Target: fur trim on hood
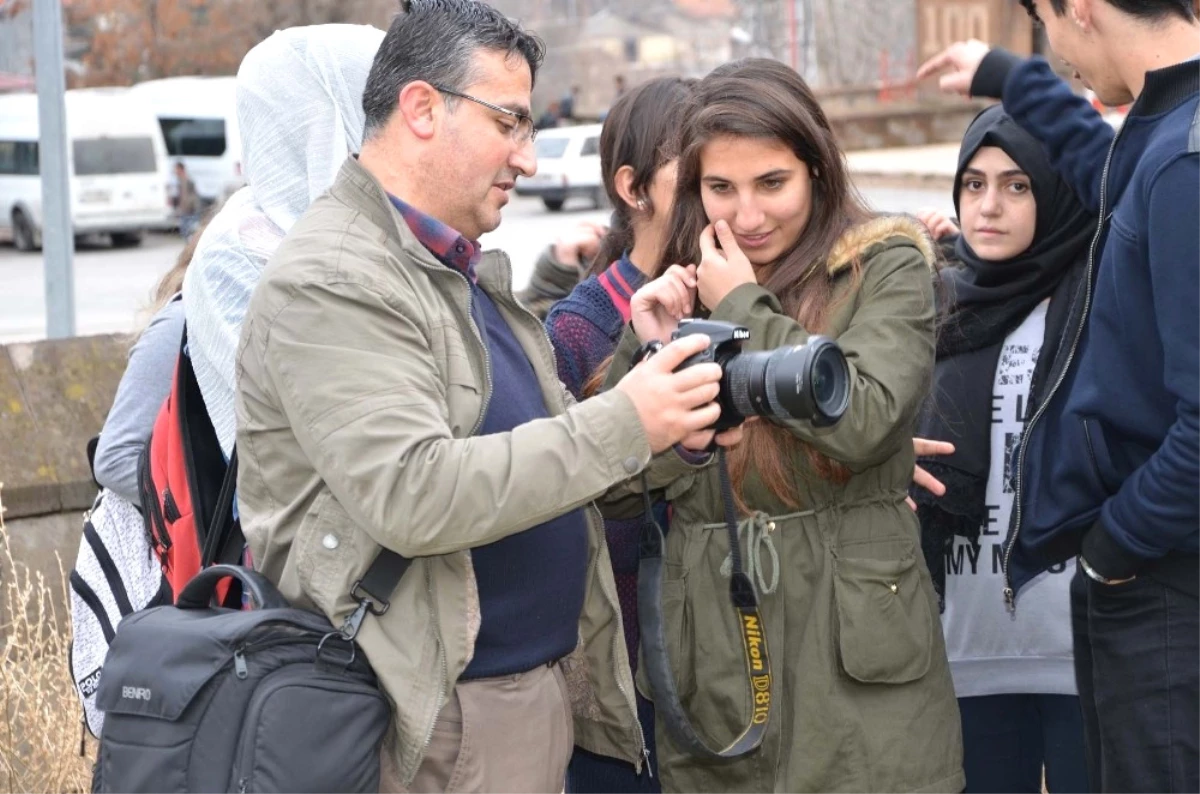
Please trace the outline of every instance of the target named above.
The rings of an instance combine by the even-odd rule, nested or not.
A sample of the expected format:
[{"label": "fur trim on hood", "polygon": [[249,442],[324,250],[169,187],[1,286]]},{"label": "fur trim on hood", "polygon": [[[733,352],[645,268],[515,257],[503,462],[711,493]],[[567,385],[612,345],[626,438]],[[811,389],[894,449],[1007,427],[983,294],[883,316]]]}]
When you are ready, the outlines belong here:
[{"label": "fur trim on hood", "polygon": [[906,215],[883,215],[849,229],[835,244],[829,258],[828,273],[831,277],[848,267],[855,258],[863,255],[870,248],[895,238],[899,238],[915,246],[922,254],[931,270],[935,268],[937,256],[933,241],[924,225],[913,217]]}]

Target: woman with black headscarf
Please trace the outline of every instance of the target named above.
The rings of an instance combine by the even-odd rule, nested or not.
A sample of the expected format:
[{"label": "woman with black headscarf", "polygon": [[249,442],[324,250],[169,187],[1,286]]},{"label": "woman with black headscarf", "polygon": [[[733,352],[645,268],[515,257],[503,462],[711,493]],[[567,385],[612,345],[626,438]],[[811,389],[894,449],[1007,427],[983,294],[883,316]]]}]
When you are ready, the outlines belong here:
[{"label": "woman with black headscarf", "polygon": [[1082,722],[1073,669],[1068,572],[1054,568],[1030,585],[1016,611],[1004,593],[1004,542],[1014,502],[1008,466],[1024,425],[1051,384],[1045,383],[1064,331],[1069,306],[1080,297],[1088,245],[1095,221],[1053,170],[1041,146],[997,106],[982,112],[967,130],[960,151],[953,196],[962,234],[945,218],[926,212],[921,219],[940,240],[950,264],[940,271],[940,325],[933,390],[924,408],[918,435],[955,443],[953,455],[919,461],[948,489],[942,498],[914,488],[925,554],[942,606],[946,646],[962,715],[966,791],[1040,792],[1044,765],[1048,791],[1087,791]]}]

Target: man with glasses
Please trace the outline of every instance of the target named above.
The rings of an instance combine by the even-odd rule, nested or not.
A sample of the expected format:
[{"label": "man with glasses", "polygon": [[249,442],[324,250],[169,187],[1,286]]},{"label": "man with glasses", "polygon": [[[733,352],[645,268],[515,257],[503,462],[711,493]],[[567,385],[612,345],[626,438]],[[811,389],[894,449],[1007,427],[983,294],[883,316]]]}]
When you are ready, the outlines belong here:
[{"label": "man with glasses", "polygon": [[382,548],[412,559],[383,614],[366,616],[356,637],[393,702],[393,738],[383,750],[381,791],[561,791],[572,744],[641,765],[646,726],[638,726],[614,583],[594,500],[648,468],[650,487],[679,477],[700,458],[680,455],[674,445],[702,450],[711,441],[720,368],[713,364],[672,371],[707,340],[681,339],[637,367],[612,391],[573,406],[558,380],[552,352],[538,320],[514,300],[507,257],[480,249],[478,237],[496,227],[516,178],[536,171],[529,97],[544,45],[495,10],[474,0],[407,0],[380,47],[364,90],[365,134],[360,156],[346,160],[331,189],[295,224],[264,272],[246,315],[239,359],[238,432],[240,516],[257,565],[297,605],[322,611],[338,626],[355,608],[352,592]]}]

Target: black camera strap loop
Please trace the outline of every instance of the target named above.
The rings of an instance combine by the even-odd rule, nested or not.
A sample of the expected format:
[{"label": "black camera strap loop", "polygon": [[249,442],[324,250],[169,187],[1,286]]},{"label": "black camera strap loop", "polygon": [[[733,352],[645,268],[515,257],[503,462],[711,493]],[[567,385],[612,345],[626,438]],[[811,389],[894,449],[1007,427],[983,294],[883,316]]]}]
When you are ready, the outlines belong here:
[{"label": "black camera strap loop", "polygon": [[769,722],[772,696],[772,679],[765,630],[754,588],[744,571],[737,533],[736,514],[724,448],[717,453],[725,515],[731,552],[732,570],[730,589],[731,603],[738,616],[743,645],[752,710],[749,723],[735,740],[723,749],[714,750],[696,733],[682,705],[670,667],[662,608],[662,591],[664,536],[653,515],[646,474],[641,475],[645,515],[640,536],[638,586],[638,607],[643,661],[652,692],[656,713],[663,720],[673,740],[692,755],[710,759],[734,759],[752,752],[763,742]]}]

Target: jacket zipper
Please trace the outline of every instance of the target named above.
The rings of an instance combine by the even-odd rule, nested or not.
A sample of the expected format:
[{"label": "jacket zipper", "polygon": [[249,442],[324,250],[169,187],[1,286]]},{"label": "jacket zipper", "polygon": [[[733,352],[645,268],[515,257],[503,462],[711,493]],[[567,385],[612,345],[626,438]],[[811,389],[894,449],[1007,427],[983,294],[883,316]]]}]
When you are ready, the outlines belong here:
[{"label": "jacket zipper", "polygon": [[[435,629],[435,638],[437,642],[441,676],[439,681],[435,707],[422,747],[422,759],[428,750],[436,724],[437,718],[446,697],[446,685],[448,677],[448,670],[443,642],[439,632]],[[425,572],[427,591],[433,613],[433,625],[436,627],[440,625],[440,615],[433,587],[430,569],[426,567]],[[413,778],[409,778],[405,783],[411,783]],[[414,770],[413,777],[418,770]]]},{"label": "jacket zipper", "polygon": [[473,307],[475,302],[473,292],[474,287],[467,276],[458,271],[454,271],[467,287],[467,295],[466,308],[467,316],[476,339],[479,343],[483,352],[483,359],[485,371],[485,390],[478,418],[471,430],[469,435],[474,436],[482,425],[493,392],[493,376],[489,350],[473,313]]},{"label": "jacket zipper", "polygon": [[[489,353],[477,325],[472,309],[474,301],[471,284],[467,276],[458,274],[468,288],[467,314],[476,338],[482,348],[485,368],[485,393],[479,416],[470,434],[475,436],[482,424],[493,390],[492,370]],[[619,676],[615,676],[618,688],[626,700],[638,729],[638,755],[634,763],[637,771],[640,775],[644,763],[648,762],[649,754],[645,739],[644,730],[637,717],[636,701],[626,689]],[[445,685],[448,675],[445,652],[438,637],[441,674],[433,718],[430,723],[422,747],[423,756],[431,743],[437,717],[445,697]],[[557,365],[553,355],[553,345],[543,324],[537,323],[551,353],[551,364],[556,378]],[[427,587],[434,612],[435,626],[439,621],[436,599],[427,572]],[[511,283],[511,267],[506,257],[502,255],[502,275]],[[605,596],[614,606],[617,602],[614,594],[604,589]],[[623,641],[619,634],[614,639],[614,659],[617,652],[617,643]],[[595,578],[595,567],[598,562],[598,556],[592,563],[590,576]],[[537,318],[530,313],[530,317]]]},{"label": "jacket zipper", "polygon": [[1006,606],[1010,613],[1015,613],[1016,606],[1010,568],[1010,560],[1021,529],[1024,469],[1028,442],[1036,425],[1064,380],[1072,364],[1090,313],[1097,248],[1108,219],[1106,212],[1109,174],[1114,151],[1124,128],[1116,132],[1107,154],[1102,174],[1099,219],[1097,227],[1090,246],[1085,274],[1085,300],[1080,320],[1077,325],[1066,361],[1055,382],[1044,398],[1023,432],[1019,443],[1014,495],[1016,516],[1003,556],[1003,568],[1005,583],[1003,593]]},{"label": "jacket zipper", "polygon": [[[641,775],[643,764],[649,762],[649,752],[646,742],[644,729],[638,717],[636,699],[626,689],[618,672],[614,670],[614,678],[618,688],[630,708],[637,731],[636,735],[637,745],[634,763],[637,773]],[[601,576],[600,580],[602,590],[613,608],[620,612],[619,603],[615,592],[611,592],[605,585],[606,580]],[[624,642],[623,632],[619,632],[614,635],[613,648],[613,660],[618,658],[620,645]],[[600,563],[598,554],[593,561],[589,573],[591,579],[596,579],[596,567]],[[597,510],[594,506],[590,510]],[[649,769],[648,764],[645,768]]]},{"label": "jacket zipper", "polygon": [[[549,361],[552,377],[558,382],[557,367],[557,359],[553,344],[543,322],[539,321],[535,314],[526,307],[510,292],[505,292],[501,295],[510,308],[514,307],[528,319],[532,319],[537,325],[542,337],[546,342],[546,349],[549,353]],[[511,264],[506,254],[500,253],[501,269],[503,277],[503,283],[511,286],[512,280],[512,273]],[[562,408],[566,409],[565,403],[560,403]]]},{"label": "jacket zipper", "polygon": [[[474,334],[482,349],[485,372],[485,392],[478,417],[469,435],[474,436],[482,426],[493,390],[492,370],[489,353],[472,311],[473,300],[472,285],[467,276],[455,271],[467,288],[466,312]],[[441,673],[432,718],[429,723],[422,746],[422,758],[427,753],[436,725],[436,721],[446,697],[446,688],[448,676],[448,669],[445,650],[440,632],[435,629],[435,636],[438,646],[438,654]],[[425,571],[427,592],[434,615],[433,623],[435,627],[440,626],[440,615],[429,569]],[[411,783],[411,778],[405,782]]]}]

